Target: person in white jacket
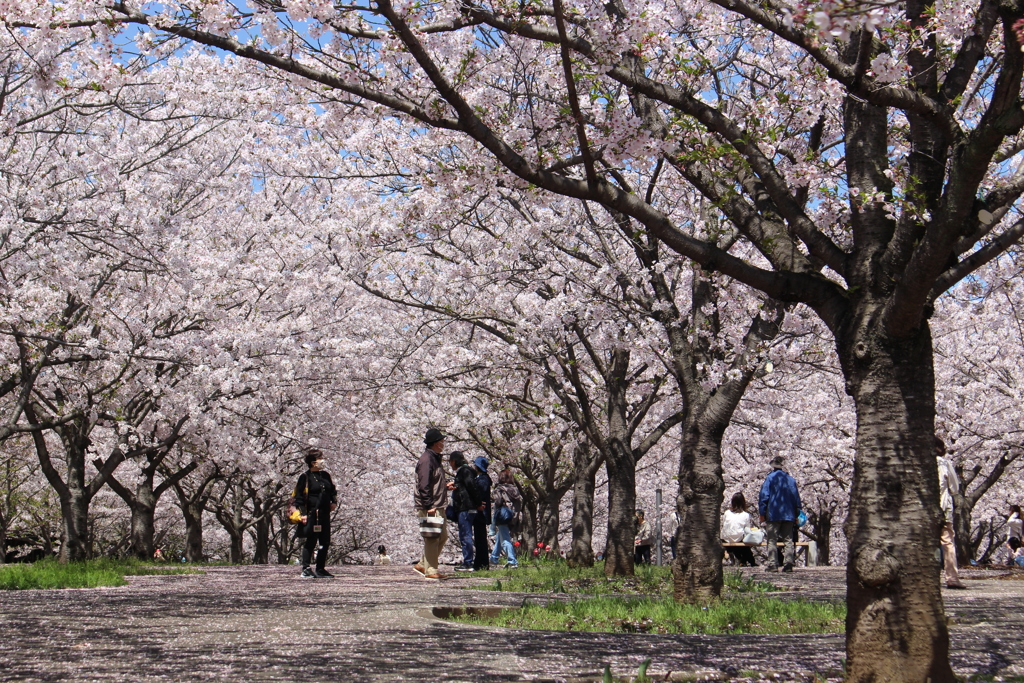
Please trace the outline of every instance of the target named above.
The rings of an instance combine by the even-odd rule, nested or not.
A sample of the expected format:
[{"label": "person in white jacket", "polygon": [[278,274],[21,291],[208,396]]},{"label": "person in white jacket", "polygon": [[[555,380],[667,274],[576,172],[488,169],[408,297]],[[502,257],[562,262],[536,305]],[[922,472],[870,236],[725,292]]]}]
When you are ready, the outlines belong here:
[{"label": "person in white jacket", "polygon": [[1008,538],[1016,538],[1019,540],[1024,540],[1024,516],[1019,505],[1010,505],[1009,509],[1010,513],[1006,522],[1007,526]]},{"label": "person in white jacket", "polygon": [[959,580],[955,544],[955,535],[953,523],[954,503],[953,496],[960,492],[960,484],[959,479],[952,464],[945,456],[946,452],[945,445],[940,439],[936,439],[936,453],[939,481],[940,504],[944,517],[940,537],[942,551],[945,579],[947,588],[956,589],[963,589],[967,587]]},{"label": "person in white jacket", "polygon": [[[721,536],[722,542],[741,543],[751,527],[751,516],[747,509],[745,498],[742,492],[737,492],[731,499],[730,509],[723,514]],[[727,552],[733,558],[733,562],[742,566],[756,566],[752,548],[748,547],[738,548],[730,547]]]}]

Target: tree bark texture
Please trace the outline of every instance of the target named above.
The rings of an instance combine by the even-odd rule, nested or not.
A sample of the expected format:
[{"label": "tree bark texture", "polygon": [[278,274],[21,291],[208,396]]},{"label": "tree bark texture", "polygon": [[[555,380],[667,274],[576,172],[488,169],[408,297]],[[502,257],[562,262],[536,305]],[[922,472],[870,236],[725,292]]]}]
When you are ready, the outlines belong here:
[{"label": "tree bark texture", "polygon": [[270,564],[270,519],[266,515],[258,519],[255,525],[253,560],[253,564]]},{"label": "tree bark texture", "polygon": [[564,495],[564,489],[539,498],[537,506],[537,538],[536,543],[543,543],[551,548],[551,552],[557,555],[559,551],[559,545],[558,536],[560,521],[559,509]]},{"label": "tree bark texture", "polygon": [[202,518],[205,511],[205,499],[201,497],[191,498],[181,488],[176,486],[175,489],[179,499],[179,506],[182,513],[186,531],[185,536],[185,557],[188,562],[204,562],[203,533],[203,527]]},{"label": "tree bark texture", "polygon": [[62,542],[58,560],[63,563],[89,560],[89,540],[88,517],[90,498],[83,488],[69,483],[67,497],[61,496],[62,523]]},{"label": "tree bark texture", "polygon": [[140,559],[152,559],[155,551],[155,514],[157,499],[151,486],[140,486],[136,489],[135,502],[131,509],[131,553]]},{"label": "tree bark texture", "polygon": [[592,462],[590,449],[579,447],[576,452],[574,465],[576,473],[573,492],[572,537],[570,550],[566,557],[569,567],[592,567],[594,563],[594,554],[592,545],[594,504],[595,500],[597,462]]},{"label": "tree bark texture", "polygon": [[857,341],[839,345],[840,357],[857,411],[857,451],[848,517],[845,524],[849,553],[847,572],[847,668],[849,681],[929,681],[943,683],[955,681],[948,660],[948,634],[942,604],[936,550],[939,546],[938,480],[934,436],[934,385],[931,340],[926,324],[916,335],[899,343],[889,342],[880,335],[848,335]]},{"label": "tree bark texture", "polygon": [[607,576],[631,576],[634,572],[634,553],[636,533],[636,457],[631,447],[626,393],[628,386],[626,376],[629,371],[630,353],[627,349],[619,348],[612,351],[610,367],[606,370],[605,383],[608,394],[607,404],[608,434],[605,466],[608,480],[608,518],[605,572]]},{"label": "tree bark texture", "polygon": [[831,543],[831,537],[834,512],[830,509],[823,509],[816,514],[813,526],[813,532],[818,548],[818,561],[819,565],[831,565],[830,555]]},{"label": "tree bark texture", "polygon": [[635,483],[636,473],[636,465],[632,453],[624,448],[613,445],[607,458],[605,465],[608,479],[608,529],[605,562],[605,574],[610,577],[615,576],[631,576],[634,572],[634,543],[636,535],[635,503],[636,499]]},{"label": "tree bark texture", "polygon": [[722,432],[716,429],[710,434],[705,433],[698,424],[688,424],[684,429],[683,442],[679,470],[679,491],[677,501],[679,526],[676,532],[677,554],[673,567],[674,599],[684,603],[707,602],[720,596],[723,583],[723,554],[720,537],[721,512],[724,494],[724,482],[721,463],[721,446]]}]

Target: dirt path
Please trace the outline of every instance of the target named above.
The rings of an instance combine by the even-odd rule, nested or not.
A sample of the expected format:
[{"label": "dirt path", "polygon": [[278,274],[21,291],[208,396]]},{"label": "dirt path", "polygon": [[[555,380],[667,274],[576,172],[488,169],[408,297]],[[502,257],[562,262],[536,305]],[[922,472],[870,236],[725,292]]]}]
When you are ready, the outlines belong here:
[{"label": "dirt path", "polygon": [[[448,681],[562,680],[598,674],[608,662],[616,674],[632,674],[648,656],[657,672],[703,673],[721,681],[751,671],[782,674],[782,680],[805,680],[812,672],[835,673],[841,669],[843,636],[663,636],[510,631],[445,623],[428,615],[433,606],[521,604],[523,595],[463,590],[466,581],[427,582],[407,567],[338,567],[336,580],[300,580],[294,567],[212,567],[202,576],[132,577],[130,586],[112,589],[0,592],[0,680],[37,681]],[[1024,676],[1024,581],[976,580],[968,573],[969,590],[946,595],[952,627],[955,670],[963,676]],[[793,575],[773,575],[772,581],[814,598],[842,599],[844,574],[843,568],[799,568]]]}]

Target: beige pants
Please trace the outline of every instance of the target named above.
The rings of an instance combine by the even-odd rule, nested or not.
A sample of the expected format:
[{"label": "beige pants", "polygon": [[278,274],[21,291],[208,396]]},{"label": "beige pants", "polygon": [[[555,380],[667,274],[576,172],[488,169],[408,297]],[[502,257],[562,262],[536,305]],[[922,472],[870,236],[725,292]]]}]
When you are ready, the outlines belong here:
[{"label": "beige pants", "polygon": [[[423,537],[424,548],[423,555],[419,562],[420,566],[424,568],[424,573],[427,575],[438,573],[439,557],[448,538],[447,523],[442,527],[442,531],[439,536],[431,538]],[[417,510],[417,517],[420,518],[428,516],[426,510]],[[443,515],[443,510],[437,511]]]},{"label": "beige pants", "polygon": [[958,575],[958,569],[956,556],[954,531],[952,522],[947,522],[942,526],[940,540],[942,550],[944,569],[945,581],[947,585],[958,585],[961,583]]}]

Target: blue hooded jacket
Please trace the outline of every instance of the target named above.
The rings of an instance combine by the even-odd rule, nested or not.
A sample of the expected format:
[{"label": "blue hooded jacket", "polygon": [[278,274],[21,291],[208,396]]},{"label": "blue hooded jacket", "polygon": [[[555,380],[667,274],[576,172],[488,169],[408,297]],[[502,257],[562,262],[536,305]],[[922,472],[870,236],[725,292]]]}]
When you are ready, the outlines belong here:
[{"label": "blue hooded jacket", "polygon": [[796,521],[801,506],[800,499],[795,479],[782,469],[775,469],[766,478],[760,490],[758,507],[760,515],[768,521]]}]

